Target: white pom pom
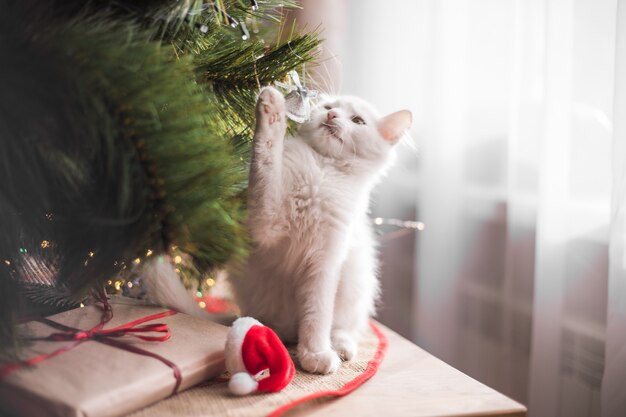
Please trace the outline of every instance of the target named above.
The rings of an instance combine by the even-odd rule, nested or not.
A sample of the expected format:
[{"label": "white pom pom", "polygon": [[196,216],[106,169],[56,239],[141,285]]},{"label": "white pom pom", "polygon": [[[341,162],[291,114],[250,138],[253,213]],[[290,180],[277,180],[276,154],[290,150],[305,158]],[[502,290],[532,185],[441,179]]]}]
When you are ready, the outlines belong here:
[{"label": "white pom pom", "polygon": [[258,386],[258,382],[249,374],[244,372],[240,372],[231,376],[229,383],[229,388],[232,393],[236,395],[246,395],[256,390]]}]

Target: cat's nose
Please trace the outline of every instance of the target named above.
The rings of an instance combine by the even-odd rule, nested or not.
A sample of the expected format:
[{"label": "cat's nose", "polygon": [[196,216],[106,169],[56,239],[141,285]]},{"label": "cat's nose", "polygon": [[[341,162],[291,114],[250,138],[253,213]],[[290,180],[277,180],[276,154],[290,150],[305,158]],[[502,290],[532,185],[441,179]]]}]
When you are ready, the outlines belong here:
[{"label": "cat's nose", "polygon": [[338,113],[332,110],[329,110],[327,114],[327,121],[331,121],[333,119],[338,117]]}]

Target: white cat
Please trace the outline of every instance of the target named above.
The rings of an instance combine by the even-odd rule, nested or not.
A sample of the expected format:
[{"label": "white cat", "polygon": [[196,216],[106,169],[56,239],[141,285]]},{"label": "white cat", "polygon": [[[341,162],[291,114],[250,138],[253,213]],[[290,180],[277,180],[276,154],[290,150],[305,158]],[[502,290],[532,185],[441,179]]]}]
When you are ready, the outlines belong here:
[{"label": "white cat", "polygon": [[324,374],[334,372],[340,365],[340,359],[349,360],[355,356],[360,333],[366,328],[369,316],[374,313],[378,289],[375,241],[367,214],[370,192],[391,159],[393,146],[411,125],[411,112],[404,110],[380,118],[371,106],[356,97],[324,98],[312,112],[310,121],[302,125],[296,137],[285,140],[286,129],[285,104],[283,96],[271,86],[261,91],[257,104],[257,120],[249,182],[249,225],[253,246],[247,262],[240,271],[230,275],[234,292],[243,314],[251,316],[271,327],[286,341],[298,341],[298,355],[301,366],[307,371]]}]

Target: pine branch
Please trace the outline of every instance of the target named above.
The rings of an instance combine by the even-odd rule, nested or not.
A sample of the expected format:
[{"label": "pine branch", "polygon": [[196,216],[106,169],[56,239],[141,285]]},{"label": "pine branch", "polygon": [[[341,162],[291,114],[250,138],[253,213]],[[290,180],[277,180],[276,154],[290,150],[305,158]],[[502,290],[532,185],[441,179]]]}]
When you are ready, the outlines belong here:
[{"label": "pine branch", "polygon": [[45,306],[49,306],[51,309],[61,311],[76,308],[88,298],[85,296],[78,296],[70,289],[64,285],[49,285],[29,283],[24,283],[19,285],[19,290],[23,296],[27,298],[32,302]]},{"label": "pine branch", "polygon": [[[46,12],[54,17],[73,18],[87,10],[93,13],[108,13],[115,19],[132,19],[151,35],[151,39],[167,43],[176,39],[182,31],[189,29],[196,29],[202,26],[206,26],[206,33],[214,33],[218,31],[241,38],[238,31],[229,30],[233,21],[239,24],[248,20],[260,20],[258,27],[262,34],[271,33],[274,26],[282,21],[285,10],[300,7],[297,0],[264,0],[256,3],[257,9],[253,10],[251,0],[93,0],[87,3],[83,0],[51,0]],[[28,4],[32,12],[42,9],[41,1],[35,0],[22,0]]]},{"label": "pine branch", "polygon": [[298,36],[282,44],[269,49],[260,43],[254,43],[248,46],[243,54],[225,50],[223,55],[216,57],[204,57],[197,59],[197,71],[200,75],[200,80],[209,84],[222,100],[220,108],[223,117],[227,120],[237,120],[247,128],[252,130],[255,122],[254,107],[249,104],[254,103],[260,86],[268,85],[279,80],[283,81],[290,70],[300,70],[305,63],[313,61],[317,54],[319,39],[313,34]]},{"label": "pine branch", "polygon": [[[59,283],[65,283],[79,294],[113,276],[148,249],[165,252],[171,244],[178,244],[207,266],[225,262],[232,254],[241,255],[245,246],[242,226],[239,194],[245,185],[245,168],[223,135],[223,124],[211,103],[216,100],[196,84],[191,57],[176,60],[172,49],[150,41],[150,35],[132,22],[111,21],[110,14],[79,16],[59,26],[37,26],[36,34],[24,33],[24,28],[5,16],[0,56],[12,56],[12,65],[2,68],[3,100],[0,104],[0,125],[5,138],[0,143],[0,195],[19,217],[21,231],[33,242],[52,242],[45,248],[33,245],[27,249],[32,253],[53,251],[58,259]],[[7,240],[0,253],[13,264],[19,261],[18,238]]]},{"label": "pine branch", "polygon": [[[92,1],[88,6],[79,0],[53,1],[48,9],[33,0],[22,2],[0,0],[0,145],[0,281],[0,348],[15,346],[15,321],[34,303],[71,307],[91,290],[141,261],[148,251],[155,254],[171,252],[173,246],[191,256],[199,275],[245,253],[247,244],[243,229],[248,135],[254,123],[254,105],[259,85],[269,84],[314,59],[318,41],[315,35],[296,36],[288,42],[273,47],[263,40],[275,35],[276,25],[263,23],[249,41],[242,42],[240,33],[225,24],[226,13],[238,22],[254,19],[276,22],[281,21],[281,0],[259,2],[260,9],[252,12],[246,0],[220,0],[208,9],[197,0]],[[55,268],[46,272],[28,267],[29,258],[50,260]],[[207,26],[206,32],[198,30],[198,23]]]}]

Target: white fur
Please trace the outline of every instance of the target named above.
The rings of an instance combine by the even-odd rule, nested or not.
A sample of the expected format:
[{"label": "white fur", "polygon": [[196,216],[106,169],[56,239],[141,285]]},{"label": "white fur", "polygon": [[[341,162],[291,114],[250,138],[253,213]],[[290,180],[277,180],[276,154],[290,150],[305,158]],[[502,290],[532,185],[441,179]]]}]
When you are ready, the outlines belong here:
[{"label": "white fur", "polygon": [[166,256],[157,256],[146,260],[139,271],[147,293],[148,299],[156,304],[165,306],[187,314],[202,318],[209,318],[209,314],[205,310],[200,308],[189,293],[182,284],[171,263]]},{"label": "white fur", "polygon": [[241,396],[249,394],[257,390],[258,386],[258,382],[249,374],[245,372],[240,373],[232,374],[228,385],[230,390],[233,394]]},{"label": "white fur", "polygon": [[[275,330],[284,341],[298,341],[298,356],[302,367],[307,371],[322,373],[334,372],[340,364],[340,356],[348,361],[355,355],[360,334],[367,326],[368,317],[375,313],[375,302],[378,293],[376,245],[367,214],[370,192],[391,160],[393,146],[410,124],[410,113],[406,111],[393,117],[380,118],[373,108],[358,98],[345,98],[324,99],[313,111],[311,121],[302,126],[297,136],[284,140],[286,125],[284,99],[274,88],[262,89],[257,106],[257,120],[249,182],[249,228],[254,244],[246,264],[231,276],[234,292],[243,314],[255,317]],[[366,124],[355,124],[354,115],[361,117]]]},{"label": "white fur", "polygon": [[254,376],[249,374],[242,357],[242,346],[246,335],[249,329],[255,325],[263,325],[252,317],[241,317],[234,322],[229,330],[225,347],[225,362],[226,370],[231,374],[231,378],[229,382],[229,389],[236,395],[246,395],[257,390],[258,384]]},{"label": "white fur", "polygon": [[241,372],[247,372],[242,356],[242,347],[245,336],[250,328],[255,325],[263,325],[257,320],[250,317],[241,317],[236,320],[230,328],[228,332],[225,348],[225,362],[226,370],[232,375]]}]

